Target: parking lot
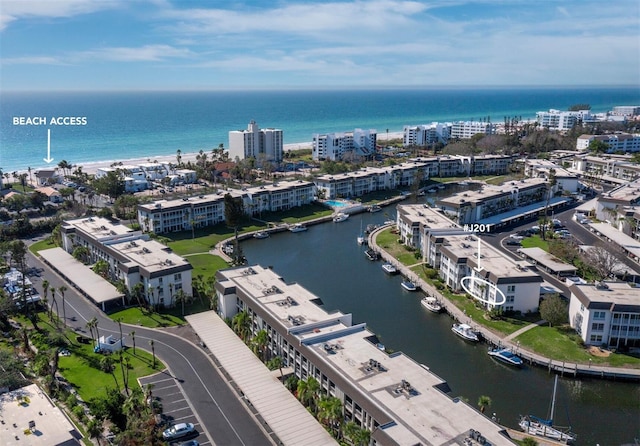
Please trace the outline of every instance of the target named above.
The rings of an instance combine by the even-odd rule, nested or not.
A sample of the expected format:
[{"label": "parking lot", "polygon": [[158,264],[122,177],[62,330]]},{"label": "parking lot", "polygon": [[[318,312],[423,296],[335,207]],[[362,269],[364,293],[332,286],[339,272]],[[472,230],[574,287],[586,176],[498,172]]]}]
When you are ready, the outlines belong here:
[{"label": "parking lot", "polygon": [[199,445],[212,445],[212,442],[203,431],[199,421],[194,414],[192,409],[185,397],[176,379],[171,376],[167,373],[160,373],[139,379],[140,384],[143,388],[150,383],[153,386],[151,391],[154,399],[160,402],[162,409],[162,418],[166,425],[161,429],[166,429],[172,425],[180,423],[192,423],[197,431],[197,435],[184,438],[170,443],[172,445],[179,445],[190,439],[194,439],[198,441]]}]

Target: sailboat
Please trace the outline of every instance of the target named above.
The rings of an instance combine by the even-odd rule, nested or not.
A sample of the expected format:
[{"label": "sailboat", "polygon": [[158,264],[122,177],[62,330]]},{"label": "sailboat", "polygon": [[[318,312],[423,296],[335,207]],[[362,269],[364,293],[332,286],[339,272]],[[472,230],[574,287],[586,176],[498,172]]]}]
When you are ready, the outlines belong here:
[{"label": "sailboat", "polygon": [[532,415],[522,416],[519,423],[520,428],[525,432],[532,435],[543,437],[570,444],[575,441],[576,437],[574,433],[570,432],[570,428],[561,428],[553,425],[553,420],[555,408],[555,403],[558,379],[558,375],[555,375],[550,414],[549,419],[545,420]]},{"label": "sailboat", "polygon": [[363,223],[361,218],[360,232],[357,238],[357,241],[358,245],[362,245],[367,244],[367,239],[363,231]]}]

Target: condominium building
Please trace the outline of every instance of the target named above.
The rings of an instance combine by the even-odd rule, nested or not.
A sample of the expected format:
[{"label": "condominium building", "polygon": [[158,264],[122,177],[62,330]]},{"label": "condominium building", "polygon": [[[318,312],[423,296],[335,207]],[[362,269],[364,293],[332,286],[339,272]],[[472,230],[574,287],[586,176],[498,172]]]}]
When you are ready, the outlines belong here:
[{"label": "condominium building", "polygon": [[497,130],[497,125],[489,122],[477,121],[459,121],[451,123],[450,139],[468,139],[477,134],[489,135],[496,134]]},{"label": "condominium building", "polygon": [[526,313],[537,311],[540,297],[540,286],[543,281],[539,274],[532,270],[532,266],[527,262],[517,262],[472,234],[448,235],[440,248],[440,261],[439,274],[445,284],[453,290],[458,291],[464,289],[483,304],[488,310],[499,308],[505,311]]},{"label": "condominium building", "polygon": [[229,131],[229,158],[233,160],[237,159],[242,160],[250,158],[256,159],[259,163],[263,162],[278,163],[282,161],[283,157],[283,131],[275,128],[260,129],[257,123],[252,119],[245,130]]},{"label": "condominium building", "polygon": [[356,129],[350,132],[319,134],[314,134],[313,139],[312,158],[315,160],[341,160],[348,156],[357,157],[368,157],[374,155],[376,151],[377,131],[373,129],[366,130]]},{"label": "condominium building", "polygon": [[536,119],[540,126],[550,129],[564,131],[569,130],[578,124],[584,121],[591,120],[592,118],[589,110],[573,111],[562,111],[554,109],[550,109],[547,113],[542,111],[536,113]]},{"label": "condominium building", "polygon": [[447,144],[451,136],[452,123],[444,123],[432,122],[434,123],[414,126],[404,126],[403,131],[403,146],[425,146],[438,143]]},{"label": "condominium building", "polygon": [[251,332],[267,331],[268,339],[266,354],[267,358],[279,356],[299,379],[315,378],[325,394],[341,399],[344,418],[371,432],[371,443],[379,445],[462,444],[469,435],[470,429],[480,432],[484,442],[494,445],[512,445],[512,441],[506,436],[503,428],[460,399],[449,397],[447,383],[425,367],[400,352],[386,353],[374,333],[368,330],[365,323],[353,324],[351,315],[337,311],[329,313],[320,307],[321,299],[299,285],[288,283],[271,269],[258,266],[248,266],[218,271],[215,286],[219,304],[219,313],[222,318],[232,318],[242,310],[249,315]]},{"label": "condominium building", "polygon": [[598,184],[620,185],[633,180],[640,178],[640,165],[632,161],[631,156],[625,155],[612,155],[611,154],[598,156],[590,155],[579,155],[574,157],[572,161],[571,169],[581,175],[587,183]]},{"label": "condominium building", "polygon": [[479,222],[490,217],[508,212],[517,208],[524,207],[537,203],[544,204],[547,197],[550,193],[547,182],[544,178],[531,178],[522,180],[505,183],[499,186],[489,185],[483,185],[479,190],[462,192],[441,199],[436,202],[437,206],[455,218],[459,224],[470,224]]},{"label": "condominium building", "polygon": [[149,239],[148,235],[119,224],[115,224],[104,218],[91,217],[64,221],[61,230],[63,249],[72,254],[77,247],[87,247],[91,264],[103,259],[108,265],[108,277],[115,281],[122,280],[131,293],[139,283],[148,302],[152,305],[170,306],[175,303],[174,299],[177,292],[181,290],[188,295],[192,295],[191,272],[193,268],[188,261],[174,253],[163,244]]},{"label": "condominium building", "polygon": [[569,308],[569,319],[571,327],[576,331],[587,345],[603,346],[624,351],[640,348],[640,288],[634,287],[625,282],[606,281],[595,284],[575,284],[570,287],[571,293]]},{"label": "condominium building", "polygon": [[541,159],[526,159],[524,162],[524,172],[527,177],[540,178],[544,178],[548,180],[553,172],[557,185],[557,191],[560,193],[564,192],[569,193],[577,193],[579,186],[579,180],[577,174],[573,173],[557,164],[552,161]]},{"label": "condominium building", "polygon": [[576,147],[577,150],[582,151],[587,150],[592,141],[600,141],[604,143],[609,147],[607,151],[610,153],[627,153],[640,151],[640,134],[618,133],[613,134],[597,135],[582,135],[577,138]]},{"label": "condominium building", "polygon": [[316,198],[316,189],[313,183],[301,181],[284,181],[240,190],[232,189],[211,194],[187,197],[181,199],[163,200],[138,205],[138,221],[144,231],[159,233],[174,232],[212,226],[225,221],[224,204],[224,198],[226,194],[242,200],[244,210],[247,215],[258,215],[263,212],[287,210],[313,202]]},{"label": "condominium building", "polygon": [[640,115],[640,106],[615,106],[612,111],[611,113],[614,115],[630,117],[632,117]]}]

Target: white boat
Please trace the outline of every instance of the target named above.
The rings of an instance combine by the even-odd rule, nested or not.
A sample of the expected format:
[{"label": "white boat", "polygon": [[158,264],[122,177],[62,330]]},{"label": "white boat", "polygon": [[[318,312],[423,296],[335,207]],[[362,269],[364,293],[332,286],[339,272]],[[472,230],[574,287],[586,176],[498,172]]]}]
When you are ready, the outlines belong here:
[{"label": "white boat", "polygon": [[408,279],[406,279],[401,282],[401,286],[406,290],[411,292],[416,291],[417,291],[418,287],[415,283]]},{"label": "white boat", "polygon": [[254,238],[259,239],[269,238],[269,233],[265,231],[258,231],[253,234],[253,235]]},{"label": "white boat", "polygon": [[308,228],[304,225],[301,223],[296,223],[290,226],[289,227],[289,231],[294,233],[298,232],[302,232],[307,230]]},{"label": "white boat", "polygon": [[357,241],[358,245],[363,245],[367,244],[367,238],[361,235],[357,237]]},{"label": "white boat", "polygon": [[441,312],[443,307],[442,306],[435,296],[425,296],[421,301],[422,306],[426,308],[428,310],[435,313],[439,313]]},{"label": "white boat", "polygon": [[372,213],[378,212],[382,210],[382,208],[378,205],[372,205],[368,207],[368,211]]},{"label": "white boat", "polygon": [[555,376],[550,414],[550,418],[546,420],[530,415],[522,416],[519,422],[520,429],[529,434],[565,443],[573,443],[576,439],[576,434],[570,432],[570,428],[564,429],[553,425],[553,420],[555,408],[555,402],[557,387],[558,375]]},{"label": "white boat", "polygon": [[470,326],[466,324],[460,323],[462,324],[453,324],[452,329],[453,332],[465,340],[472,342],[478,342],[479,338],[476,332],[474,332]]},{"label": "white boat", "polygon": [[437,189],[442,190],[446,188],[446,186],[441,184],[442,185],[438,185],[437,188]]},{"label": "white boat", "polygon": [[395,274],[399,271],[398,270],[393,264],[387,262],[382,265],[382,269],[387,273],[391,275]]},{"label": "white boat", "polygon": [[336,222],[341,222],[345,221],[349,218],[349,214],[343,213],[336,213],[333,218],[333,221]]},{"label": "white boat", "polygon": [[436,193],[437,191],[438,190],[431,188],[433,189],[428,189],[427,192],[433,194],[431,193]]},{"label": "white boat", "polygon": [[520,367],[524,364],[521,358],[506,348],[497,348],[488,350],[488,355],[497,360],[506,364],[516,367]]},{"label": "white boat", "polygon": [[469,183],[468,181],[460,181],[462,182],[458,182],[458,185],[462,186],[466,186],[470,184]]}]

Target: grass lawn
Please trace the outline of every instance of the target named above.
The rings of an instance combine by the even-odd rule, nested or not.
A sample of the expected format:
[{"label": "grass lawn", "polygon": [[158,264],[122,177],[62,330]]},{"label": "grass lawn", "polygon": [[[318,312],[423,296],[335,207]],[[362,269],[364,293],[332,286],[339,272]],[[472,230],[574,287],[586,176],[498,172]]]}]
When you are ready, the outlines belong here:
[{"label": "grass lawn", "polygon": [[380,232],[377,237],[376,242],[381,249],[383,249],[404,265],[412,265],[421,261],[415,257],[415,251],[407,249],[405,245],[398,243],[398,234],[393,233],[394,228],[389,228]]},{"label": "grass lawn", "polygon": [[[118,353],[112,356],[116,364],[113,375],[99,370],[100,359],[105,355],[98,353],[94,353],[92,345],[74,343],[67,349],[71,352],[71,356],[59,357],[59,370],[66,380],[76,389],[83,400],[88,402],[91,398],[105,396],[107,387],[115,387],[114,374],[120,387],[123,386],[121,366],[117,361],[119,357]],[[123,358],[128,358],[130,362],[129,375],[129,387],[138,387],[137,378],[152,374],[166,368],[156,357],[156,369],[152,368],[152,355],[137,347],[135,356],[131,348],[127,348],[123,354]]]},{"label": "grass lawn", "polygon": [[516,338],[522,345],[535,352],[544,356],[560,360],[585,364],[590,361],[595,364],[617,367],[627,366],[636,368],[640,366],[640,358],[630,356],[622,354],[613,354],[608,357],[603,357],[592,355],[584,348],[577,343],[579,339],[577,335],[572,329],[563,327],[556,327],[540,326],[527,331]]},{"label": "grass lawn", "polygon": [[108,314],[110,318],[116,321],[120,320],[123,323],[134,325],[138,325],[151,328],[167,327],[181,325],[185,322],[183,318],[170,314],[161,313],[144,310],[139,307],[132,307],[114,313]]},{"label": "grass lawn", "polygon": [[221,257],[209,254],[197,254],[186,257],[189,263],[193,266],[192,277],[196,277],[201,274],[205,283],[209,277],[214,276],[219,269],[223,269],[229,267],[229,266]]},{"label": "grass lawn", "polygon": [[542,239],[539,235],[534,235],[529,237],[524,238],[521,242],[521,246],[524,248],[538,247],[542,249],[547,252],[549,251],[548,241]]},{"label": "grass lawn", "polygon": [[54,248],[57,246],[49,239],[51,238],[47,238],[47,239],[36,242],[29,246],[29,250],[35,255],[38,251],[48,249]]},{"label": "grass lawn", "polygon": [[[59,372],[78,392],[81,398],[85,401],[104,395],[108,387],[114,387],[115,383],[112,375],[99,370],[100,361],[105,355],[93,352],[93,343],[81,343],[76,340],[77,333],[68,329],[62,332],[69,342],[66,348],[72,355],[59,357]],[[153,358],[151,354],[137,348],[135,356],[130,348],[123,351],[123,357],[129,358],[130,362],[129,375],[129,386],[133,387],[138,385],[136,381],[138,377],[146,376],[164,369],[165,365],[156,358],[156,369],[152,368]],[[42,312],[38,314],[39,320],[38,325],[42,333],[35,338],[31,323],[24,316],[16,317],[24,327],[28,328],[33,341],[39,349],[51,349],[50,344],[41,345],[39,339],[47,340],[49,335],[55,337],[57,329],[48,319],[46,313]],[[118,363],[113,371],[120,386],[122,386],[122,372]],[[114,361],[120,357],[116,353],[113,357]]]}]

